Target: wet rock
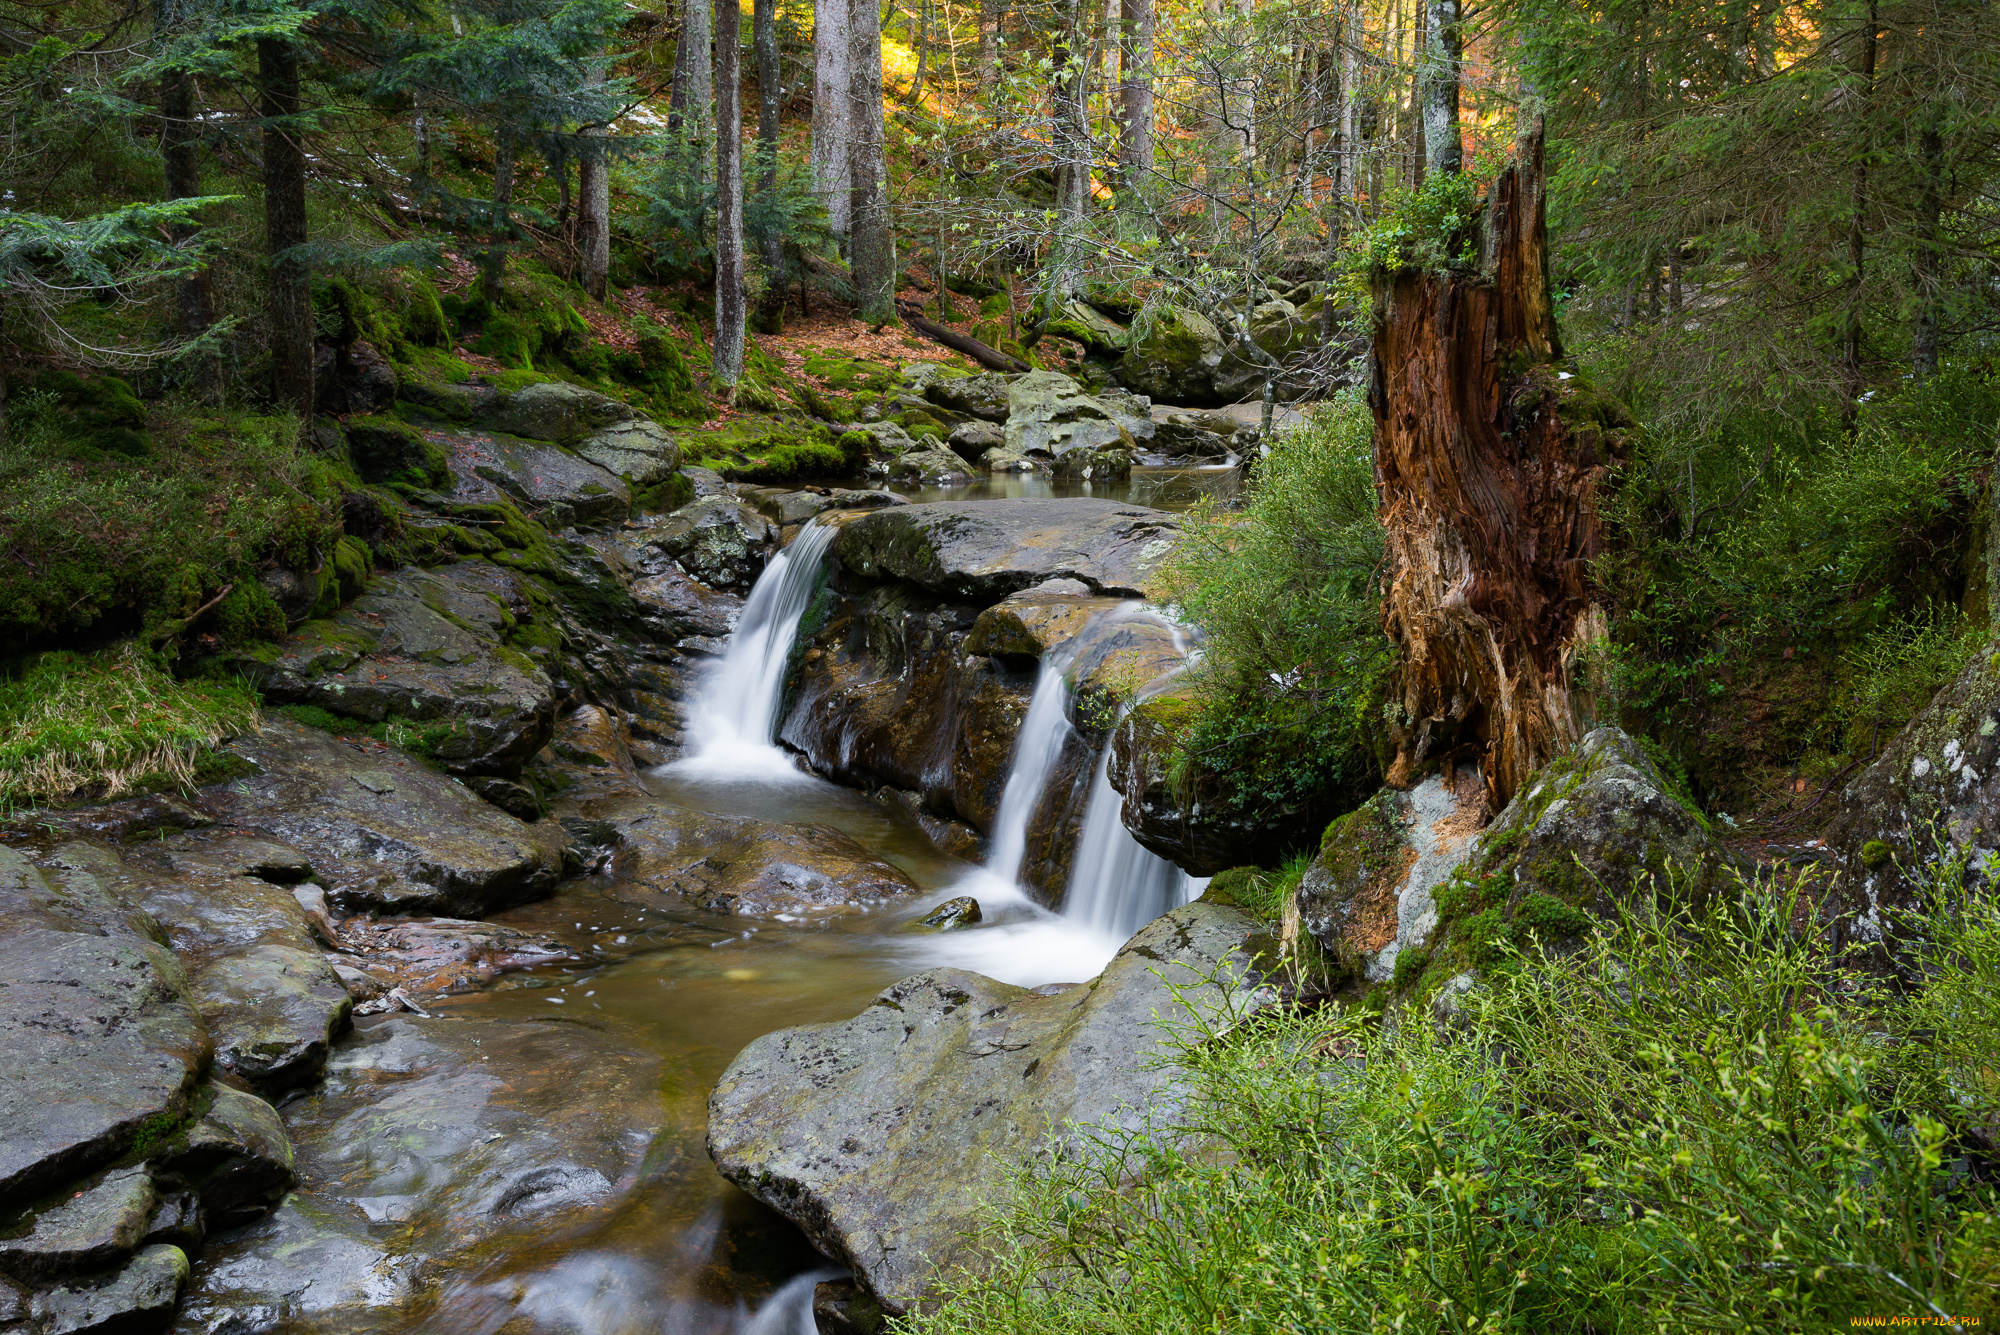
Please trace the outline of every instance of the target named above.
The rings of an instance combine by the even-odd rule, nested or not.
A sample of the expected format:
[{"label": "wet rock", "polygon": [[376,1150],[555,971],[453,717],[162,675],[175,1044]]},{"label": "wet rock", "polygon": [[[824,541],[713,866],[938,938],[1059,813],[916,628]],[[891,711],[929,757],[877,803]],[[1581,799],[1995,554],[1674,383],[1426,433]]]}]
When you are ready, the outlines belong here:
[{"label": "wet rock", "polygon": [[1107,405],[1085,393],[1075,381],[1056,373],[1041,371],[1020,376],[1009,388],[1009,413],[1005,429],[1005,447],[1018,454],[1056,459],[1059,471],[1063,457],[1073,452],[1096,454],[1114,446],[1130,451],[1136,442]]},{"label": "wet rock", "polygon": [[533,934],[501,924],[460,919],[430,918],[370,923],[356,918],[340,925],[341,942],[358,956],[349,968],[362,975],[357,984],[377,996],[397,985],[420,995],[470,991],[508,973],[574,959],[574,954],[553,937]]},{"label": "wet rock", "polygon": [[1040,471],[1048,466],[1048,461],[1038,459],[1000,447],[987,449],[980,457],[978,466],[988,473],[1031,473]]},{"label": "wet rock", "polygon": [[966,653],[1038,659],[1072,641],[1092,620],[1123,605],[1123,599],[1094,596],[1081,581],[1058,578],[1011,595],[979,613],[965,644]]},{"label": "wet rock", "polygon": [[830,493],[836,504],[836,508],[850,510],[872,510],[911,503],[908,498],[889,491],[878,489],[851,489],[835,488]]},{"label": "wet rock", "polygon": [[62,1284],[33,1296],[31,1311],[37,1335],[121,1335],[125,1332],[163,1329],[170,1318],[191,1269],[187,1256],[178,1248],[168,1244],[149,1245],[115,1271]]},{"label": "wet rock", "polygon": [[1181,535],[1177,522],[1164,512],[1092,499],[1040,500],[1010,499],[921,504],[869,514],[843,526],[831,550],[845,570],[871,580],[898,580],[941,595],[986,604],[1051,578],[1075,578],[1099,592],[1145,595],[1153,573]]},{"label": "wet rock", "polygon": [[709,1149],[723,1175],[798,1224],[824,1253],[850,1268],[892,1315],[910,1311],[952,1267],[977,1261],[975,1236],[985,1205],[1054,1140],[1074,1145],[1088,1126],[1135,1127],[1150,1118],[1171,1121],[1177,1101],[1175,1077],[1154,1061],[1170,1052],[1165,1025],[1235,1005],[1253,1004],[1256,925],[1239,911],[1196,902],[1153,922],[1126,945],[1093,986],[1044,997],[960,970],[933,970],[886,988],[871,1007],[849,1021],[779,1031],[750,1043],[718,1082],[709,1104]]},{"label": "wet rock", "polygon": [[731,496],[716,496],[695,501],[677,510],[647,532],[646,542],[678,562],[683,571],[708,587],[748,593],[778,541],[777,528],[753,509]]},{"label": "wet rock", "polygon": [[[1318,344],[1318,334],[1291,302],[1276,298],[1253,307],[1247,329],[1255,346],[1278,363],[1279,397],[1293,399],[1310,388],[1310,379],[1301,366],[1302,355]],[[1213,378],[1216,394],[1227,401],[1261,397],[1267,373],[1266,364],[1259,358],[1245,353],[1233,339],[1215,369]]]},{"label": "wet rock", "polygon": [[952,430],[947,439],[948,446],[963,459],[970,463],[980,463],[988,451],[1002,448],[1006,443],[1006,433],[993,423],[975,419],[959,425]]},{"label": "wet rock", "polygon": [[1214,376],[1226,350],[1223,335],[1207,317],[1193,310],[1162,304],[1146,311],[1132,327],[1130,345],[1118,365],[1119,378],[1127,388],[1163,403],[1211,406],[1226,401],[1216,388]]},{"label": "wet rock", "polygon": [[721,637],[728,635],[744,603],[740,597],[714,591],[674,564],[669,564],[657,574],[636,580],[630,591],[639,609],[641,621],[647,632],[663,643],[675,643],[690,636]]},{"label": "wet rock", "polygon": [[465,472],[494,485],[519,504],[523,512],[552,531],[576,525],[600,525],[621,522],[631,513],[632,493],[619,476],[559,448],[497,436],[462,436],[452,461],[454,471]]},{"label": "wet rock", "polygon": [[876,1335],[884,1328],[886,1319],[881,1308],[866,1291],[849,1279],[835,1279],[815,1285],[812,1313],[816,1329],[823,1335]]},{"label": "wet rock", "polygon": [[142,1167],[115,1171],[33,1215],[24,1234],[0,1241],[0,1270],[26,1281],[45,1281],[53,1276],[108,1268],[133,1253],[144,1237],[156,1202],[153,1179]]},{"label": "wet rock", "polygon": [[923,390],[925,397],[940,406],[978,418],[997,423],[1006,421],[1010,410],[1009,391],[1016,377],[999,373],[986,373],[955,378],[932,380]]},{"label": "wet rock", "polygon": [[665,481],[678,470],[682,456],[680,446],[671,434],[651,421],[636,419],[605,428],[579,441],[574,448],[577,455],[589,463],[638,487],[649,487]]},{"label": "wet rock", "polygon": [[214,824],[214,817],[178,796],[150,794],[101,805],[65,811],[38,810],[34,813],[32,830],[15,826],[39,842],[54,839],[97,839],[115,842],[168,836],[182,831],[202,828]]},{"label": "wet rock", "polygon": [[352,1000],[318,950],[264,943],[214,961],[194,974],[193,995],[214,1039],[217,1064],[263,1091],[279,1092],[315,1081],[321,1075],[331,1043],[347,1026]]},{"label": "wet rock", "polygon": [[197,1194],[209,1227],[227,1229],[262,1217],[278,1204],[295,1183],[294,1151],[278,1113],[267,1101],[224,1084],[209,1082],[200,1095],[208,1107],[199,1120],[164,1143],[148,1160],[157,1180],[189,1188]]},{"label": "wet rock", "polygon": [[786,491],[759,488],[755,503],[760,511],[783,526],[799,524],[823,512],[837,507],[838,503],[829,492],[808,490]]},{"label": "wet rock", "polygon": [[497,397],[482,415],[481,424],[496,431],[539,440],[568,443],[636,419],[639,415],[627,405],[596,392],[562,382],[533,384],[513,393]]},{"label": "wet rock", "polygon": [[924,448],[914,448],[900,454],[886,466],[886,475],[895,480],[929,486],[945,485],[957,481],[969,480],[971,472],[966,462],[951,450],[932,445]]},{"label": "wet rock", "polygon": [[0,1127],[0,1206],[22,1202],[123,1155],[138,1141],[184,1120],[213,1048],[189,999],[180,967],[166,947],[134,937],[101,937],[27,926],[0,938]]},{"label": "wet rock", "polygon": [[1033,688],[1033,673],[1000,671],[990,659],[965,653],[964,642],[972,617],[963,609],[937,605],[898,586],[886,586],[843,599],[803,651],[778,736],[805,754],[816,769],[840,781],[869,788],[884,786],[918,793],[928,811],[987,830],[1004,787],[1013,740]]},{"label": "wet rock", "polygon": [[355,1210],[295,1195],[264,1220],[229,1239],[213,1239],[205,1252],[202,1272],[188,1288],[177,1329],[209,1335],[268,1335],[287,1328],[340,1329],[342,1321],[395,1311],[410,1296],[420,1256],[395,1256],[371,1238],[365,1217]]},{"label": "wet rock", "polygon": [[358,475],[367,482],[428,486],[444,486],[450,483],[451,472],[446,451],[423,431],[391,416],[372,416],[353,419],[345,425],[346,448]]},{"label": "wet rock", "polygon": [[1129,332],[1092,307],[1081,301],[1073,300],[1064,305],[1047,328],[1046,333],[1071,339],[1081,344],[1090,353],[1101,356],[1115,356],[1125,351],[1131,342]]},{"label": "wet rock", "polygon": [[309,622],[280,644],[274,657],[240,657],[237,667],[273,702],[314,705],[374,724],[394,717],[416,724],[449,724],[432,751],[453,772],[517,777],[523,763],[546,742],[553,724],[557,696],[546,671],[502,642],[508,630],[531,614],[526,592],[515,573],[482,560],[428,570],[406,569],[382,578],[330,620]]},{"label": "wet rock", "polygon": [[940,930],[949,930],[972,926],[982,921],[982,911],[976,899],[962,896],[946,901],[921,920],[922,925]]},{"label": "wet rock", "polygon": [[1122,446],[1106,446],[1093,449],[1075,449],[1065,452],[1055,460],[1052,470],[1055,479],[1105,483],[1129,479],[1133,460],[1132,450]]},{"label": "wet rock", "polygon": [[0,934],[38,926],[58,930],[141,938],[165,944],[166,938],[158,922],[115,893],[75,855],[89,846],[71,842],[49,860],[55,864],[45,871],[16,849],[0,846]]},{"label": "wet rock", "polygon": [[674,894],[712,912],[746,916],[813,915],[878,905],[918,893],[918,887],[902,871],[872,855],[846,835],[827,826],[770,822],[694,811],[649,801],[608,815],[623,840],[614,863],[619,878],[655,893]]},{"label": "wet rock", "polygon": [[539,897],[552,889],[560,873],[560,831],[527,825],[485,803],[464,787],[389,747],[370,754],[288,720],[267,716],[259,734],[231,741],[227,749],[258,767],[258,774],[209,791],[208,800],[234,829],[284,842],[305,854],[332,901],[350,909],[478,914]]},{"label": "wet rock", "polygon": [[1151,410],[1155,428],[1152,447],[1168,457],[1219,461],[1238,451],[1234,442],[1240,426],[1235,420],[1221,413],[1157,406]]},{"label": "wet rock", "polygon": [[392,404],[397,395],[398,381],[394,367],[373,345],[365,341],[355,341],[345,346],[338,347],[323,343],[316,345],[314,358],[316,402],[321,412],[340,414],[378,412]]},{"label": "wet rock", "polygon": [[1918,893],[1939,863],[1963,857],[1968,881],[1978,885],[1991,877],[2000,840],[2000,656],[1989,644],[1895,736],[1884,743],[1880,757],[1846,786],[1825,839],[1847,868],[1819,910],[1834,943],[1892,950],[1900,934],[1895,915],[1912,907]]},{"label": "wet rock", "polygon": [[143,1242],[147,1244],[163,1243],[177,1247],[191,1257],[197,1255],[206,1235],[206,1224],[198,1194],[190,1191],[171,1191],[159,1196],[147,1224]]}]

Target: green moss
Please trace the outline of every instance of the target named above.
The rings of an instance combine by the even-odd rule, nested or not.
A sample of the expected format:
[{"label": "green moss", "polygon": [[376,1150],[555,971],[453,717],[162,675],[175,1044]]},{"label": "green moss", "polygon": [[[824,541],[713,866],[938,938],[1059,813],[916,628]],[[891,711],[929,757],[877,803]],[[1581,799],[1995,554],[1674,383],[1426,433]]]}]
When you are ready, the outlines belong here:
[{"label": "green moss", "polygon": [[245,580],[236,584],[229,595],[211,614],[210,622],[225,644],[236,644],[256,640],[274,640],[284,635],[286,628],[285,616],[267,589],[257,580]]},{"label": "green moss", "polygon": [[1576,937],[1590,930],[1594,920],[1582,910],[1539,891],[1528,894],[1513,911],[1512,918],[1517,940],[1525,944],[1527,932],[1544,944]]},{"label": "green moss", "polygon": [[1415,984],[1431,961],[1430,951],[1405,949],[1397,953],[1390,986],[1397,992],[1404,992]]},{"label": "green moss", "polygon": [[533,369],[535,338],[533,330],[527,322],[513,315],[497,314],[485,322],[475,350],[493,358],[506,368]]},{"label": "green moss", "polygon": [[403,288],[404,302],[400,317],[403,337],[411,345],[424,348],[442,348],[450,346],[453,332],[442,307],[437,290],[428,280],[417,277],[406,281]]},{"label": "green moss", "polygon": [[526,368],[504,370],[487,378],[502,395],[510,395],[532,385],[556,382],[557,377]]},{"label": "green moss", "polygon": [[27,417],[46,417],[45,422],[15,420],[14,428],[32,434],[38,426],[71,454],[84,458],[103,455],[137,459],[153,452],[143,405],[129,383],[114,375],[81,376],[67,371],[42,371],[28,380],[28,390],[43,400],[27,407]]},{"label": "green moss", "polygon": [[634,494],[634,508],[639,513],[655,513],[672,511],[692,501],[694,497],[693,481],[678,471],[663,481]]},{"label": "green moss", "polygon": [[449,465],[441,448],[426,439],[421,431],[393,417],[374,415],[349,419],[346,429],[350,457],[360,478],[392,487],[422,489],[446,486],[450,479]]},{"label": "green moss", "polygon": [[686,355],[664,327],[651,323],[635,324],[638,363],[634,377],[630,362],[619,356],[613,359],[612,370],[647,393],[658,417],[680,420],[704,420],[709,407],[696,388],[692,367]]},{"label": "green moss", "polygon": [[837,439],[835,443],[846,462],[851,466],[859,464],[874,447],[874,437],[868,432],[857,430],[843,432]]},{"label": "green moss", "polygon": [[1870,870],[1878,870],[1887,865],[1893,860],[1893,850],[1889,844],[1880,840],[1871,840],[1864,843],[1861,850],[1861,857],[1864,867]]}]

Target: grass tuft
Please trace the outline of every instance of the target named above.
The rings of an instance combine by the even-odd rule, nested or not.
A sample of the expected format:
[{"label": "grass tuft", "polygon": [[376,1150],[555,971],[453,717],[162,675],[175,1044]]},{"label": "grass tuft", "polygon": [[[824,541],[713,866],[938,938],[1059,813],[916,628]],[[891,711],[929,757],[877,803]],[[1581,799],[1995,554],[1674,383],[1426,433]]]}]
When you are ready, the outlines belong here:
[{"label": "grass tuft", "polygon": [[130,645],[90,656],[61,650],[38,655],[14,676],[0,678],[0,803],[52,802],[80,795],[101,799],[114,798],[145,780],[163,780],[186,788],[218,742],[254,729],[258,721],[258,696],[241,682],[214,680],[176,681],[157,659]]}]

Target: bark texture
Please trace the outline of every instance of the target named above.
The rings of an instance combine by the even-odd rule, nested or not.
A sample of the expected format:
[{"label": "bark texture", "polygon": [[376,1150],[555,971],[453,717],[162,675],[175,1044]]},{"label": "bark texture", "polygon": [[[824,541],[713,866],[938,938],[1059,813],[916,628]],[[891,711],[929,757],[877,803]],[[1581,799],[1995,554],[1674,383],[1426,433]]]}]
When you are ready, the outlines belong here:
[{"label": "bark texture", "polygon": [[815,81],[811,130],[811,165],[813,178],[825,204],[831,230],[840,237],[848,235],[851,186],[848,134],[850,107],[850,0],[814,0],[814,51]]},{"label": "bark texture", "polygon": [[731,401],[744,358],[746,299],[743,223],[743,186],[740,87],[740,0],[714,0],[719,37],[715,45],[717,211],[715,279],[715,335],[712,353],[712,375],[717,387],[728,387]]},{"label": "bark texture", "polygon": [[[593,300],[603,303],[607,292],[611,232],[610,219],[609,160],[598,143],[588,141],[583,147],[579,168],[579,209],[578,242],[582,285]],[[580,132],[588,140],[595,141],[607,138],[607,126],[595,123]],[[592,86],[602,85],[605,76],[601,69],[592,72],[588,79]]]},{"label": "bark texture", "polygon": [[[186,70],[174,69],[162,73],[160,85],[161,145],[167,199],[193,198],[200,195],[195,79]],[[213,321],[213,303],[208,269],[204,268],[182,280],[177,291],[176,322],[183,337],[199,336]],[[174,6],[163,1],[155,6],[155,26],[162,32],[170,31],[179,19]],[[191,241],[199,230],[193,223],[179,223],[170,229],[171,240],[180,245]],[[206,380],[209,368],[205,367],[198,373]]]},{"label": "bark texture", "polygon": [[300,113],[299,55],[291,42],[271,37],[257,40],[259,111],[265,122],[262,133],[266,219],[266,253],[269,265],[267,315],[273,360],[273,394],[277,400],[309,419],[315,410],[313,329],[309,268],[296,251],[308,241],[305,184],[305,159],[296,126],[283,120]]},{"label": "bark texture", "polygon": [[1459,121],[1463,60],[1460,0],[1430,0],[1427,11],[1425,58],[1422,67],[1422,123],[1427,168],[1431,173],[1456,174],[1462,170],[1463,150]]},{"label": "bark texture", "polygon": [[1478,759],[1496,811],[1541,763],[1578,741],[1589,723],[1590,704],[1578,689],[1578,651],[1603,635],[1605,620],[1588,564],[1606,548],[1596,496],[1622,449],[1629,417],[1613,402],[1564,382],[1554,365],[1562,355],[1549,293],[1540,128],[1536,127],[1492,188],[1475,229],[1477,267],[1446,273],[1414,268],[1376,281],[1370,396],[1391,578],[1383,622],[1403,654],[1402,720],[1390,782],[1407,784],[1427,761],[1441,756]]},{"label": "bark texture", "polygon": [[1118,86],[1119,108],[1119,161],[1122,191],[1143,190],[1154,167],[1154,118],[1153,57],[1155,22],[1152,0],[1121,0],[1119,35],[1121,78]]},{"label": "bark texture", "polygon": [[893,318],[896,262],[885,153],[880,15],[874,0],[852,0],[848,13],[849,69],[847,152],[850,191],[849,254],[857,301],[855,317],[876,326]]},{"label": "bark texture", "polygon": [[[782,91],[780,53],[775,27],[776,0],[753,0],[753,42],[758,73],[759,103],[757,141],[758,192],[768,202],[776,197]],[[776,226],[761,227],[757,240],[763,282],[757,313],[758,331],[773,334],[782,332],[787,277],[782,238]]]},{"label": "bark texture", "polygon": [[714,100],[713,63],[714,28],[710,0],[683,0],[681,9],[682,21],[669,107],[669,129],[685,129],[691,138],[704,139],[708,131],[710,108]]}]

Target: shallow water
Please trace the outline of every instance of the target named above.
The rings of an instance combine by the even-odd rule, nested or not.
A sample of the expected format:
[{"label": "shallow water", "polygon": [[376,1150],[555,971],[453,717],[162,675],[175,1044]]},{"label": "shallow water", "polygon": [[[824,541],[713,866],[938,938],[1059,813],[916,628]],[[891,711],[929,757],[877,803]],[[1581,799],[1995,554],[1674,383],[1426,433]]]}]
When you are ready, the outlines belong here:
[{"label": "shallow water", "polygon": [[1205,496],[1225,501],[1239,493],[1243,472],[1233,464],[1194,467],[1134,466],[1129,479],[1113,482],[1060,481],[1036,474],[1009,473],[985,476],[951,486],[917,486],[892,482],[887,488],[918,502],[973,500],[1005,498],[1058,498],[1093,497],[1172,511],[1187,510]]}]

